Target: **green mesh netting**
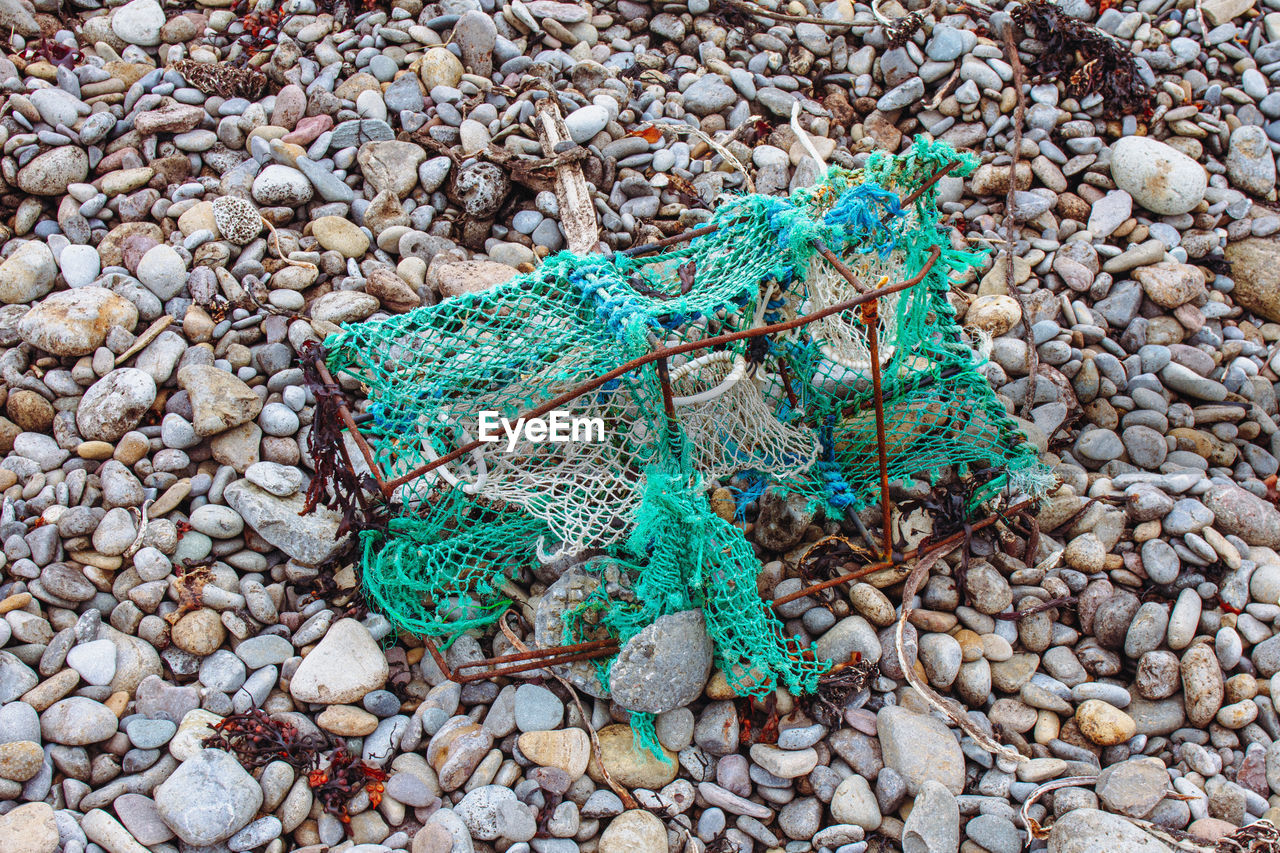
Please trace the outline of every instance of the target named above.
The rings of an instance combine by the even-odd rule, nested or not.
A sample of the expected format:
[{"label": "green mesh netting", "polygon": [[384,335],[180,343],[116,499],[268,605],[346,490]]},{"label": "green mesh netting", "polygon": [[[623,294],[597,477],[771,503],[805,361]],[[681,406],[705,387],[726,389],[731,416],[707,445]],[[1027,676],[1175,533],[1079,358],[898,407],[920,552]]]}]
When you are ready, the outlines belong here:
[{"label": "green mesh netting", "polygon": [[[565,423],[602,424],[602,439],[554,442],[505,436],[398,488],[391,502],[389,527],[361,532],[365,597],[399,628],[448,640],[494,620],[508,604],[501,588],[542,556],[606,552],[622,573],[565,614],[565,641],[611,635],[624,642],[662,615],[699,607],[731,685],[741,695],[763,697],[780,684],[807,693],[830,664],[792,636],[757,593],[758,558],[740,530],[711,512],[706,489],[737,473],[801,494],[839,514],[878,499],[878,467],[867,332],[858,311],[847,311],[771,337],[694,351],[670,361],[676,418],[668,420],[655,362],[560,405]],[[857,293],[814,248],[825,242],[870,287],[918,275],[936,246],[941,257],[917,285],[881,300],[878,320],[890,478],[928,476],[948,466],[1002,470],[987,488],[1035,492],[1046,484],[1035,454],[988,386],[947,300],[950,274],[978,265],[982,255],[954,250],[937,224],[936,195],[931,188],[906,210],[899,202],[943,166],[959,159],[954,175],[965,175],[977,164],[944,144],[920,139],[903,155],[874,154],[861,171],[834,168],[816,185],[785,198],[747,195],[720,206],[710,222],[719,229],[678,249],[648,257],[554,255],[537,270],[497,286],[387,319],[350,325],[324,342],[329,368],[361,381],[374,419],[365,428],[385,477],[399,478],[482,435],[484,411],[515,421],[519,415],[652,350],[814,313]]]}]

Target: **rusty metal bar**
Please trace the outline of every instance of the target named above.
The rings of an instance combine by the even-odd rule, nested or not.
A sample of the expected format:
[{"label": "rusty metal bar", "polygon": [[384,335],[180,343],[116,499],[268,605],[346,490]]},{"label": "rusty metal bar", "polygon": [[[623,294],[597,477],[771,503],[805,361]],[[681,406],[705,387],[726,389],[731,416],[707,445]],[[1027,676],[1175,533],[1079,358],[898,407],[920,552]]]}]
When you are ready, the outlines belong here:
[{"label": "rusty metal bar", "polygon": [[708,235],[718,230],[719,225],[707,225],[650,243],[632,247],[619,253],[628,257],[638,257],[655,253],[671,246],[690,241],[698,237]]},{"label": "rusty metal bar", "polygon": [[843,278],[859,292],[865,294],[871,291],[843,261],[828,247],[821,241],[815,241],[815,247],[819,254],[832,265]]},{"label": "rusty metal bar", "polygon": [[[904,209],[917,200],[930,188],[942,178],[961,165],[960,160],[956,160],[949,163],[925,181],[922,185],[900,201],[899,206]],[[883,221],[887,222],[892,216],[887,216]]]},{"label": "rusty metal bar", "polygon": [[656,360],[656,369],[661,387],[665,412],[668,422],[669,428],[673,428],[676,421],[676,416],[672,386],[667,358],[663,357]]},{"label": "rusty metal bar", "polygon": [[428,636],[423,636],[424,646],[433,659],[437,667],[447,680],[453,680],[453,674],[451,670],[435,645],[432,639]]},{"label": "rusty metal bar", "polygon": [[892,560],[893,542],[891,522],[892,516],[892,502],[890,497],[889,486],[886,433],[878,337],[878,299],[863,305],[863,319],[867,329],[874,398],[877,447],[883,519],[882,545],[882,557],[886,560]]},{"label": "rusty metal bar", "polygon": [[[815,593],[892,567],[896,564],[921,557],[938,550],[954,545],[963,540],[965,536],[991,525],[1003,517],[1000,513],[981,520],[969,526],[968,531],[960,531],[944,539],[921,548],[914,549],[902,555],[900,559],[874,563],[829,580],[816,583],[771,601],[773,607],[777,607]],[[1034,499],[1029,499],[1006,509],[1003,514],[1012,514],[1028,509],[1036,503]]]},{"label": "rusty metal bar", "polygon": [[659,358],[656,363],[656,370],[661,389],[665,411],[667,439],[673,451],[678,448],[679,427],[674,402],[674,395],[667,358]]},{"label": "rusty metal bar", "polygon": [[[899,292],[915,285],[928,273],[940,255],[940,250],[936,245],[920,272],[908,280],[853,297],[809,315],[770,325],[748,329],[665,348],[660,348],[638,357],[606,373],[584,382],[551,400],[523,413],[519,417],[529,419],[540,417],[603,385],[632,371],[658,360],[702,349],[797,328],[860,305],[872,299]],[[393,490],[397,487],[459,458],[481,446],[483,442],[474,440],[412,471],[386,483],[386,488]]]},{"label": "rusty metal bar", "polygon": [[[453,680],[460,684],[467,684],[473,681],[481,681],[496,678],[501,675],[515,675],[519,672],[526,672],[543,669],[544,666],[558,666],[562,663],[571,663],[575,661],[594,661],[600,658],[610,656],[618,651],[617,645],[602,649],[597,649],[593,652],[583,652],[565,657],[548,658],[544,660],[532,661],[515,666],[505,666],[501,669],[483,670],[479,672],[469,672],[465,675],[460,675],[454,670]],[[545,653],[554,649],[539,649]]]},{"label": "rusty metal bar", "polygon": [[551,654],[562,655],[597,650],[610,646],[617,646],[616,640],[609,638],[576,644],[522,652],[516,652],[494,657],[469,661],[458,666],[455,671],[476,666],[528,661]]},{"label": "rusty metal bar", "polygon": [[[880,478],[883,521],[881,556],[886,560],[892,559],[892,504],[889,492],[887,449],[882,381],[878,335],[878,316],[879,300],[876,298],[862,305],[862,318],[867,331],[874,399],[877,445],[877,456]],[[856,289],[865,292],[867,288],[830,248],[819,240],[815,245],[818,251],[847,282]],[[946,171],[938,173],[939,178]]]},{"label": "rusty metal bar", "polygon": [[[466,662],[451,670],[430,637],[424,637],[424,646],[446,679],[458,683],[469,683],[499,676],[514,674],[580,660],[603,658],[616,653],[619,647],[614,638],[515,653]],[[477,667],[484,667],[476,672],[462,672]],[[503,666],[503,664],[516,664],[513,666]]]},{"label": "rusty metal bar", "polygon": [[466,683],[515,674],[578,661],[605,658],[617,653],[619,649],[617,643],[611,641],[612,645],[605,646],[587,651],[566,655],[560,650],[566,647],[535,650],[529,653],[530,657],[523,662],[517,662],[511,666],[492,666],[483,670],[461,674],[461,670],[481,665],[484,661],[469,662],[455,669],[453,680],[459,683]]}]

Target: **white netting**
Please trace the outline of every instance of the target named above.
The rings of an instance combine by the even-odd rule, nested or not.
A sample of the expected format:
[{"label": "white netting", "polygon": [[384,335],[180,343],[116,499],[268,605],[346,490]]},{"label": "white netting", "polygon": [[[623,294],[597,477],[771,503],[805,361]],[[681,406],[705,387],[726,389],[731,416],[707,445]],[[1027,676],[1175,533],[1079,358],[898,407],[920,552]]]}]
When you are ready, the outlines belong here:
[{"label": "white netting", "polygon": [[674,368],[671,377],[676,414],[693,447],[695,466],[714,478],[750,468],[784,478],[808,468],[816,458],[818,448],[816,438],[809,428],[788,426],[780,421],[775,413],[776,403],[767,400],[761,386],[771,384],[769,376],[757,375],[742,355],[726,350],[703,354]]},{"label": "white netting", "polygon": [[[559,430],[566,440],[532,439],[527,432],[518,432],[514,443],[503,430],[498,441],[484,445],[479,454],[487,468],[487,478],[477,488],[478,496],[520,506],[530,515],[545,522],[563,550],[571,553],[618,544],[625,540],[628,530],[619,520],[630,518],[639,505],[645,456],[636,452],[644,444],[648,428],[631,388],[618,388],[587,393],[561,408],[544,421],[548,430]],[[474,421],[469,429],[479,430],[478,418],[473,415],[464,420]],[[557,389],[552,385],[548,396],[554,396]],[[478,411],[485,411],[483,399]]]},{"label": "white netting", "polygon": [[[861,312],[857,310],[837,313],[815,322],[805,332],[815,340],[821,341],[821,353],[825,359],[853,373],[869,376],[871,362],[866,329],[861,323]],[[811,261],[805,284],[808,296],[807,313],[815,313],[858,294],[857,290],[826,260],[816,254]],[[901,279],[901,258],[897,252],[883,259],[876,253],[853,255],[845,261],[865,286],[876,288]],[[881,367],[893,358],[896,340],[896,313],[898,294],[892,294],[879,299],[879,352]]]}]

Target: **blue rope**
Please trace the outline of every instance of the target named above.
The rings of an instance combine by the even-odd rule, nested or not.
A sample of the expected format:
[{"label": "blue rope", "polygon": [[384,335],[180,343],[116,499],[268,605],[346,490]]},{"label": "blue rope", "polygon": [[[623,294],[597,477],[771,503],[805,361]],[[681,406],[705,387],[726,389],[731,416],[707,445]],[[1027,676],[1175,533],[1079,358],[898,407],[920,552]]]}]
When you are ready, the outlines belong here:
[{"label": "blue rope", "polygon": [[844,478],[839,469],[839,463],[832,461],[821,461],[815,464],[823,481],[828,501],[834,508],[845,509],[857,506],[860,502],[856,492],[853,488]]},{"label": "blue rope", "polygon": [[832,233],[834,239],[846,246],[855,241],[877,252],[884,259],[898,246],[893,230],[883,221],[886,215],[898,216],[902,214],[899,199],[896,194],[874,184],[861,184],[843,192],[822,220],[823,227]]},{"label": "blue rope", "polygon": [[745,521],[745,516],[748,505],[760,499],[766,490],[768,483],[767,477],[754,469],[750,469],[740,473],[739,477],[748,480],[747,485],[741,488],[733,486],[728,487],[735,500],[735,510],[734,517],[736,521],[741,522]]}]

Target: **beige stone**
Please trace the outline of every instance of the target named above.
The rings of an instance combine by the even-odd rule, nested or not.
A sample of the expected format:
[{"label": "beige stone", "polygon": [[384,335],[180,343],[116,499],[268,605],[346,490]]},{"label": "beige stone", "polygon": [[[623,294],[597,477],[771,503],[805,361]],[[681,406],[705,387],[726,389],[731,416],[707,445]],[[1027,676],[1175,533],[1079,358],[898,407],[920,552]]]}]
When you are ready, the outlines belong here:
[{"label": "beige stone", "polygon": [[378,717],[360,708],[349,705],[331,705],[316,717],[316,722],[319,727],[333,734],[345,737],[361,737],[371,734],[378,726]]},{"label": "beige stone", "polygon": [[311,222],[312,233],[323,248],[327,250],[337,251],[347,258],[360,258],[368,251],[370,242],[368,236],[352,222],[339,216],[323,216]]},{"label": "beige stone", "polygon": [[662,821],[648,811],[634,809],[622,813],[615,818],[600,836],[598,849],[599,853],[667,853],[667,833]]},{"label": "beige stone", "polygon": [[196,433],[202,436],[210,436],[251,421],[260,413],[263,406],[262,399],[242,381],[230,372],[206,365],[186,365],[178,371],[178,385],[188,392],[194,414],[193,423]]},{"label": "beige stone", "polygon": [[1273,239],[1252,238],[1227,244],[1224,259],[1233,266],[1231,276],[1236,284],[1230,296],[1232,300],[1246,309],[1266,319],[1280,322],[1280,241]]},{"label": "beige stone", "polygon": [[[596,734],[600,747],[600,759],[615,782],[628,788],[640,787],[657,790],[675,779],[678,769],[675,753],[662,749],[669,762],[665,764],[647,750],[634,745],[631,727],[616,723],[602,729]],[[594,760],[588,764],[587,771],[589,776],[598,783],[604,783]]]},{"label": "beige stone", "polygon": [[58,849],[60,838],[52,807],[42,801],[21,805],[0,817],[0,853],[53,853]]},{"label": "beige stone", "polygon": [[463,261],[451,263],[433,263],[429,269],[427,277],[428,284],[438,291],[442,297],[451,297],[463,294],[485,291],[512,278],[517,274],[515,269],[506,265],[488,261]]},{"label": "beige stone", "polygon": [[1082,703],[1076,710],[1075,720],[1081,731],[1090,741],[1101,746],[1111,746],[1120,744],[1132,738],[1136,733],[1136,722],[1123,711],[1101,700],[1091,699]]},{"label": "beige stone", "polygon": [[574,779],[581,777],[586,770],[591,751],[590,739],[584,730],[575,727],[556,731],[538,731],[522,733],[517,741],[520,751],[531,760],[540,765],[561,768]]}]

